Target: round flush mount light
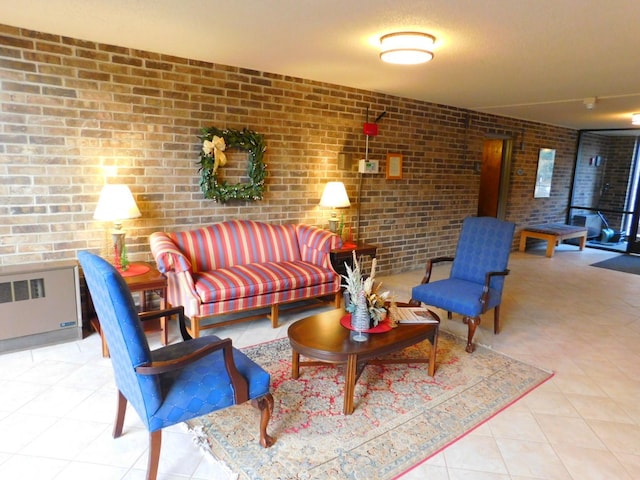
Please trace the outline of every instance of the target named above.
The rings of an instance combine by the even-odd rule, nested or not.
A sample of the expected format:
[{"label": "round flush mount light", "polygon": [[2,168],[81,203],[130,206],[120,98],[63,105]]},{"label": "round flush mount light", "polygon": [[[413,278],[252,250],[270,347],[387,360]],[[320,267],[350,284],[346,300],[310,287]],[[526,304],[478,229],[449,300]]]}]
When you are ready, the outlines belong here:
[{"label": "round flush mount light", "polygon": [[432,48],[435,42],[435,37],[429,34],[420,32],[397,32],[384,35],[380,38],[381,50],[380,59],[389,63],[408,65],[424,63],[430,61],[434,56],[430,49]]}]

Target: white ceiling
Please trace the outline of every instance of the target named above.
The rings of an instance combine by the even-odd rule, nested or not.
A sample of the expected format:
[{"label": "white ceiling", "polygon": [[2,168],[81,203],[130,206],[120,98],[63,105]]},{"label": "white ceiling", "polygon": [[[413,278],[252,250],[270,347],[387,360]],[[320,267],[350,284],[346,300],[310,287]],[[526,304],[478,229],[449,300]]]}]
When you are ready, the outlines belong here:
[{"label": "white ceiling", "polygon": [[[640,2],[636,0],[328,0],[31,0],[0,0],[1,23],[77,38],[332,83],[490,113],[578,129],[597,128],[630,128],[630,114],[640,111]],[[434,61],[418,66],[401,66],[382,63],[378,57],[378,39],[382,34],[403,30],[425,31],[437,36]],[[597,97],[594,109],[585,108],[584,98]]]}]

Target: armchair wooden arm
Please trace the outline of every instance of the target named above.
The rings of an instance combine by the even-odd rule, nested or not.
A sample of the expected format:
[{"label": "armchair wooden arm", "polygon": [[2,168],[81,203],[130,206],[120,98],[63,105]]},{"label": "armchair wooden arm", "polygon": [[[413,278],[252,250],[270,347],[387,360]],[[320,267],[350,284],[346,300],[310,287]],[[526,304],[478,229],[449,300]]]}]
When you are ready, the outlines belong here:
[{"label": "armchair wooden arm", "polygon": [[[446,262],[452,262],[455,258],[451,256],[440,256],[427,260],[425,274],[420,284],[424,284],[429,283],[431,277],[433,266],[436,264]],[[411,298],[408,303],[409,306],[418,307],[421,305],[421,302],[412,298]]]},{"label": "armchair wooden arm", "polygon": [[184,341],[194,338],[188,333],[186,326],[186,316],[184,312],[184,307],[180,305],[175,307],[152,311],[139,313],[138,315],[141,322],[156,319],[167,316],[178,315],[180,333]]},{"label": "armchair wooden arm", "polygon": [[486,307],[488,303],[490,290],[490,283],[492,278],[498,276],[505,276],[509,274],[511,270],[507,269],[503,271],[487,272],[485,276],[485,282],[483,287],[483,291],[480,300],[482,307],[482,313],[486,313]]},{"label": "armchair wooden arm", "polygon": [[175,314],[184,316],[184,310],[183,306],[174,307],[157,310],[149,311],[142,312],[138,314],[140,320],[143,321],[155,319],[165,316],[175,315]]},{"label": "armchair wooden arm", "polygon": [[[248,384],[246,380],[237,369],[233,358],[232,345],[231,339],[224,339],[211,342],[185,355],[167,360],[155,361],[150,362],[140,365],[135,368],[136,372],[143,375],[155,375],[181,369],[211,353],[216,351],[223,350],[225,367],[230,378],[233,387],[235,403],[238,404],[248,401]],[[173,347],[170,346],[160,350],[169,350]]]},{"label": "armchair wooden arm", "polygon": [[442,256],[440,257],[436,257],[427,261],[425,275],[422,280],[421,284],[429,283],[432,272],[433,265],[440,263],[445,262],[452,262],[454,259],[454,257],[448,256]]}]

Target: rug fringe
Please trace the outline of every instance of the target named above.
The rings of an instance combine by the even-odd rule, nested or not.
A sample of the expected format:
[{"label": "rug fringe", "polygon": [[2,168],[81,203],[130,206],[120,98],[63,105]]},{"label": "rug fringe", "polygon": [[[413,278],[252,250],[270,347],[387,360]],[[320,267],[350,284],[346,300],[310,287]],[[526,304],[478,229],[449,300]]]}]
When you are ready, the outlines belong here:
[{"label": "rug fringe", "polygon": [[192,440],[197,447],[204,453],[208,461],[214,464],[224,472],[228,480],[238,480],[239,475],[232,470],[226,463],[217,457],[215,455],[211,448],[206,435],[202,426],[193,427],[187,423],[187,428],[193,435]]}]

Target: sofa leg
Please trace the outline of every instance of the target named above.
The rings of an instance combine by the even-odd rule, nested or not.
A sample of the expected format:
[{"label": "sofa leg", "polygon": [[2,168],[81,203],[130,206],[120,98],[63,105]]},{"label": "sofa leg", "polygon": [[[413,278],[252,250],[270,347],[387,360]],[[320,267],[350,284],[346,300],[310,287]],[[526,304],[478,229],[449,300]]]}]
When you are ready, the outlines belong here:
[{"label": "sofa leg", "polygon": [[273,328],[277,328],[278,326],[279,315],[278,304],[273,304],[271,307],[271,316],[270,314],[272,326]]},{"label": "sofa leg", "polygon": [[191,318],[191,323],[190,321],[191,327],[191,334],[192,338],[198,338],[200,335],[200,319],[198,318]]},{"label": "sofa leg", "polygon": [[334,300],[334,305],[336,309],[341,307],[342,303],[342,295],[341,291],[337,293],[336,294]]}]

